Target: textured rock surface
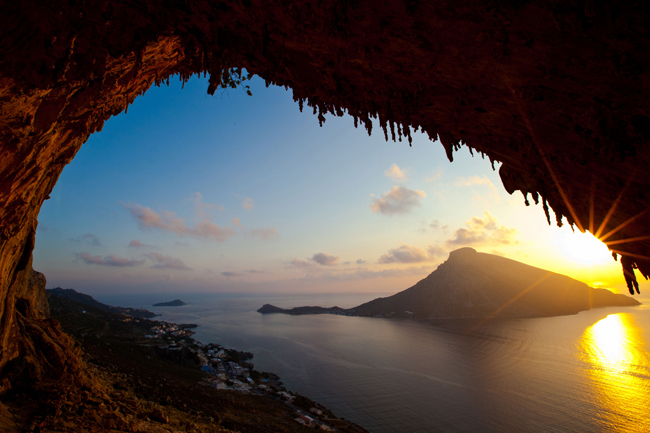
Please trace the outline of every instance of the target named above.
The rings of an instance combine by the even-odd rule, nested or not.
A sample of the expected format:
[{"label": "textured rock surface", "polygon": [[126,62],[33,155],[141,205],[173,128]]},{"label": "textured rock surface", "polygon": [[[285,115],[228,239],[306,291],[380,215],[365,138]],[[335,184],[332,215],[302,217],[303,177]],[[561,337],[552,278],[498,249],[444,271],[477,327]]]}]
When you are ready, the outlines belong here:
[{"label": "textured rock surface", "polygon": [[3,318],[3,325],[11,318],[10,325],[3,329],[2,351],[0,351],[1,368],[0,375],[0,394],[16,385],[30,385],[35,379],[55,382],[66,382],[72,385],[82,386],[83,385],[92,386],[80,358],[80,351],[62,331],[57,321],[50,318],[45,289],[46,280],[43,274],[33,271],[30,258],[23,269],[18,271],[14,281],[7,294]]},{"label": "textured rock surface", "polygon": [[229,79],[230,67],[243,67],[272,83],[290,87],[301,106],[306,102],[322,122],[324,113],[350,114],[369,129],[375,117],[388,137],[408,136],[417,127],[443,143],[450,158],[461,142],[501,163],[500,174],[507,192],[521,191],[570,222],[603,238],[614,252],[623,253],[628,285],[634,284],[634,267],[647,277],[650,273],[650,145],[650,117],[648,99],[650,95],[650,13],[643,2],[574,0],[498,1],[461,0],[428,2],[387,0],[378,5],[374,0],[292,2],[277,0],[172,0],[164,2],[149,0],[27,0],[3,3],[0,19],[0,312],[0,369],[5,369],[19,355],[19,293],[24,293],[38,212],[64,167],[91,133],[100,130],[105,119],[122,111],[150,86],[178,73],[184,79],[195,73],[210,73],[210,93]]}]

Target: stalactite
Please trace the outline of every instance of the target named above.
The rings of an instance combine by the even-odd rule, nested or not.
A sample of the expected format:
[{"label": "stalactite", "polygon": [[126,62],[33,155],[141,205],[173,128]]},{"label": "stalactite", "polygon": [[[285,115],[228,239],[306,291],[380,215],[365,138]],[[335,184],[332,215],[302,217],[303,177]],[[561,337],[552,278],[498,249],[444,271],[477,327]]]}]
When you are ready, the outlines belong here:
[{"label": "stalactite", "polygon": [[543,209],[549,226],[550,224],[551,226],[551,221],[549,207],[546,198],[542,197],[542,199]]}]

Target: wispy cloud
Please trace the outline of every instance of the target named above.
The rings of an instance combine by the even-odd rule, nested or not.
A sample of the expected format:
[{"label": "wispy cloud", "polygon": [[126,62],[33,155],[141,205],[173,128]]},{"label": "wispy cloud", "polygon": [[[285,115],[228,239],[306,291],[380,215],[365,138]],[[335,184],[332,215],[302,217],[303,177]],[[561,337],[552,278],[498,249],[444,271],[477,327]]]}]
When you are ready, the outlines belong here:
[{"label": "wispy cloud", "polygon": [[139,248],[150,249],[158,249],[159,247],[152,245],[144,243],[137,239],[132,239],[129,243],[128,247],[132,248],[141,249]]},{"label": "wispy cloud", "polygon": [[442,258],[447,256],[448,252],[446,249],[439,245],[429,245],[427,249],[428,254],[431,259],[433,260]]},{"label": "wispy cloud", "polygon": [[389,215],[409,212],[415,207],[419,205],[421,201],[426,195],[425,191],[418,190],[414,190],[404,187],[398,186],[394,186],[391,190],[374,199],[371,205],[371,211]]},{"label": "wispy cloud", "polygon": [[446,241],[446,245],[451,247],[468,246],[486,246],[515,245],[519,242],[516,238],[516,229],[503,226],[499,224],[495,217],[486,211],[482,217],[474,217],[465,223],[468,228],[460,228],[455,231],[451,238]]},{"label": "wispy cloud", "polygon": [[362,259],[358,259],[354,262],[359,265],[367,264],[367,261]]},{"label": "wispy cloud", "polygon": [[339,257],[334,255],[329,254],[320,252],[321,253],[315,253],[312,257],[305,260],[297,259],[293,259],[290,263],[290,267],[299,268],[311,268],[316,266],[316,265],[333,267],[338,265]]},{"label": "wispy cloud", "polygon": [[183,261],[177,258],[172,257],[157,253],[150,253],[145,256],[156,264],[152,268],[165,269],[190,270],[193,268],[188,267]]},{"label": "wispy cloud", "polygon": [[297,259],[293,259],[290,263],[290,267],[301,268],[307,268],[314,267],[315,263],[308,261]]},{"label": "wispy cloud", "polygon": [[130,267],[142,265],[145,261],[141,260],[129,259],[120,257],[113,255],[102,257],[98,255],[92,255],[86,252],[82,252],[80,253],[76,253],[75,256],[82,261],[87,264],[116,267]]},{"label": "wispy cloud", "polygon": [[318,253],[314,254],[311,260],[323,266],[336,266],[339,259],[339,257],[325,253],[320,252],[322,253]]},{"label": "wispy cloud", "polygon": [[248,210],[252,210],[254,207],[254,201],[252,198],[244,197],[243,200],[242,204],[245,209]]},{"label": "wispy cloud", "polygon": [[136,203],[128,203],[123,205],[131,214],[138,224],[141,229],[156,229],[175,233],[180,236],[186,236],[222,242],[232,237],[235,233],[233,229],[227,226],[223,228],[209,220],[207,211],[215,206],[210,204],[203,203],[201,193],[194,193],[191,199],[194,202],[197,215],[199,220],[193,227],[186,224],[184,218],[177,216],[174,212],[164,211],[160,214],[149,208]]},{"label": "wispy cloud", "polygon": [[494,187],[493,183],[484,175],[482,176],[472,176],[468,178],[462,177],[458,177],[454,184],[456,186],[462,186],[481,185],[485,185]]},{"label": "wispy cloud", "polygon": [[444,232],[448,230],[449,226],[445,224],[441,226],[441,224],[439,220],[434,220],[430,222],[424,221],[422,221],[419,229],[417,230],[420,232],[424,232],[441,230]]},{"label": "wispy cloud", "polygon": [[443,175],[443,170],[441,169],[437,169],[430,174],[430,175],[425,178],[425,181],[430,182],[436,181],[436,180],[440,179]]},{"label": "wispy cloud", "polygon": [[[463,177],[458,177],[454,183],[454,185],[458,187],[471,186],[484,186],[488,187],[489,192],[486,196],[492,201],[499,201],[500,197],[496,187],[485,175],[481,176],[472,176],[467,178]],[[483,202],[487,202],[486,197],[475,192],[474,200]]]},{"label": "wispy cloud", "polygon": [[242,224],[239,218],[235,217],[234,217],[231,222],[232,225],[238,227],[242,227]]},{"label": "wispy cloud", "polygon": [[190,201],[194,203],[195,210],[198,215],[201,219],[210,219],[210,210],[215,208],[217,205],[205,203],[204,204],[202,195],[199,191],[195,193],[190,195]]},{"label": "wispy cloud", "polygon": [[251,235],[255,237],[257,237],[264,240],[268,240],[276,238],[279,236],[275,227],[270,227],[268,228],[260,228],[251,230]]},{"label": "wispy cloud", "polygon": [[257,269],[249,269],[245,271],[246,273],[255,274],[268,274],[272,273],[272,272],[262,269],[261,270]]},{"label": "wispy cloud", "polygon": [[409,276],[417,276],[429,274],[432,270],[430,266],[421,266],[419,267],[414,266],[403,269],[394,268],[379,270],[377,271],[366,268],[358,267],[356,269],[317,271],[310,272],[300,279],[311,281],[317,280],[324,281],[354,281],[378,278],[393,278]]},{"label": "wispy cloud", "polygon": [[378,263],[382,264],[397,263],[415,263],[428,262],[434,260],[440,256],[442,251],[440,247],[429,246],[428,250],[418,247],[402,243],[399,247],[390,250],[381,256]]},{"label": "wispy cloud", "polygon": [[271,273],[271,272],[264,270],[253,269],[249,269],[239,272],[231,271],[227,271],[221,272],[222,275],[226,277],[244,277],[251,274],[267,274]]},{"label": "wispy cloud", "polygon": [[100,240],[97,236],[88,233],[75,238],[70,238],[69,241],[76,243],[83,243],[94,246],[102,246],[102,244]]},{"label": "wispy cloud", "polygon": [[405,173],[400,167],[393,163],[391,167],[384,171],[384,175],[395,180],[402,180],[406,179],[406,177]]}]

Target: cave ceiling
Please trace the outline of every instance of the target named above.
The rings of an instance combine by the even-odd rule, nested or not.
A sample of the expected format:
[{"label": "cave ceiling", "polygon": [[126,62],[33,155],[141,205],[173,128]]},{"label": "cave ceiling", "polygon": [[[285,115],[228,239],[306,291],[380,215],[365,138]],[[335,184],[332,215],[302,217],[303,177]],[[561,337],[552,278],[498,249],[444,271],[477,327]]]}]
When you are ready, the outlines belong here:
[{"label": "cave ceiling", "polygon": [[492,1],[462,0],[429,2],[413,0],[358,1],[202,0],[23,0],[3,3],[0,23],[0,288],[6,294],[31,253],[37,214],[65,165],[70,162],[81,145],[111,117],[125,110],[138,95],[178,74],[184,81],[196,73],[210,75],[209,94],[224,86],[239,86],[242,68],[272,84],[291,88],[296,102],[323,121],[326,113],[351,116],[356,124],[391,140],[410,140],[411,131],[420,130],[443,145],[450,160],[462,144],[478,155],[501,163],[499,174],[508,193],[523,192],[522,203],[539,202],[550,223],[569,223],[579,230],[592,232],[620,257],[630,286],[635,267],[646,279],[650,273],[650,119],[649,106],[650,86],[650,14],[641,1]]}]

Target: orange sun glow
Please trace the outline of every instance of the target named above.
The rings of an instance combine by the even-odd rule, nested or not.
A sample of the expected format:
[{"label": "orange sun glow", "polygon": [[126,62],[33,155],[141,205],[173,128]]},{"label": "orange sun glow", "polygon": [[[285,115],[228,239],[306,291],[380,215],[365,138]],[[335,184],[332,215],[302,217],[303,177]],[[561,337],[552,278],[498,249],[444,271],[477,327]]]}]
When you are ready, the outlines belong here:
[{"label": "orange sun glow", "polygon": [[560,241],[560,247],[562,252],[566,258],[578,264],[585,266],[593,266],[604,263],[611,260],[611,254],[605,244],[588,232],[582,233],[577,231],[564,236]]}]

